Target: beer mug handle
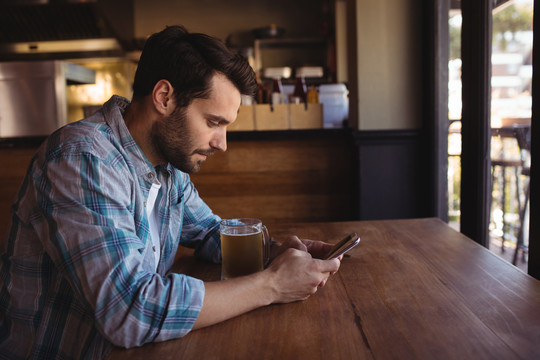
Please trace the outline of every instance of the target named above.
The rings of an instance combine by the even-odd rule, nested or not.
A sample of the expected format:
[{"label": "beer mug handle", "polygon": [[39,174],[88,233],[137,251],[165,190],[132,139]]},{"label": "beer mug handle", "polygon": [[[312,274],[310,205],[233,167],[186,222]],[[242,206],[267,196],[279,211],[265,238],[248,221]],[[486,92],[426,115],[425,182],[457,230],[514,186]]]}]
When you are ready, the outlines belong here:
[{"label": "beer mug handle", "polygon": [[262,225],[263,243],[264,248],[263,255],[263,265],[265,268],[268,264],[270,259],[271,245],[272,242],[267,229],[265,225]]}]

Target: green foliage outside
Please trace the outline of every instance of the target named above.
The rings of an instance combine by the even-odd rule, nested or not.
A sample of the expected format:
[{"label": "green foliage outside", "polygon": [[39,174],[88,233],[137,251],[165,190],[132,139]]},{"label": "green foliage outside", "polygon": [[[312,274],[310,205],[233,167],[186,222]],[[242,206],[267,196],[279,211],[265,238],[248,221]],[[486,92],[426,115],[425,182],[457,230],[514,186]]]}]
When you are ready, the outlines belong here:
[{"label": "green foliage outside", "polygon": [[[504,51],[508,41],[506,34],[510,34],[512,40],[518,31],[528,31],[532,30],[533,18],[533,10],[532,6],[518,6],[511,4],[499,10],[496,9],[493,14],[492,24],[493,30],[493,45],[498,45],[499,48]],[[461,57],[461,26],[453,25],[451,22],[449,27],[450,49],[450,59],[456,59]]]},{"label": "green foliage outside", "polygon": [[508,40],[505,34],[510,34],[513,41],[516,33],[520,31],[531,31],[533,22],[533,11],[532,7],[526,6],[517,6],[512,4],[493,14],[493,45],[499,45],[500,50],[505,51]]}]

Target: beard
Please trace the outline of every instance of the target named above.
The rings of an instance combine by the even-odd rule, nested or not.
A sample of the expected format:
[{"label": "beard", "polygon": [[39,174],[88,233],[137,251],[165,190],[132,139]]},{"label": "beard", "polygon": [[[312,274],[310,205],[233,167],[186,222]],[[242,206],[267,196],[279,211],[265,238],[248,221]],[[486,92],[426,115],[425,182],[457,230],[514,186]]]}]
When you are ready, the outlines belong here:
[{"label": "beard", "polygon": [[208,156],[213,155],[214,149],[197,149],[193,144],[193,140],[187,125],[186,109],[177,107],[172,114],[161,121],[156,122],[152,127],[150,134],[151,142],[154,150],[159,157],[169,163],[176,168],[186,173],[194,173],[198,171],[204,160],[195,160],[194,155],[198,154]]}]

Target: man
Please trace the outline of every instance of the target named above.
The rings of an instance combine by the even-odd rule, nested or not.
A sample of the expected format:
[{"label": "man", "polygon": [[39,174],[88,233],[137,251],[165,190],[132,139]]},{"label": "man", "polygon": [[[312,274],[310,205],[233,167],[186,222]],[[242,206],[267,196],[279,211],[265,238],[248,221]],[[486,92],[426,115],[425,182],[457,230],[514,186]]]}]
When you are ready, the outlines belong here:
[{"label": "man", "polygon": [[296,301],[310,297],[339,267],[339,260],[317,260],[330,245],[291,237],[273,249],[274,259],[264,271],[252,275],[219,282],[206,282],[180,274],[168,274],[179,244],[194,248],[196,256],[216,262],[221,258],[218,224],[220,220],[199,197],[189,178],[213,152],[226,150],[226,127],[235,121],[242,94],[252,94],[255,85],[253,72],[245,60],[229,51],[220,41],[205,35],[189,33],[181,26],[172,26],[148,38],[135,75],[133,102],[114,95],[94,116],[61,129],[49,137],[32,160],[13,208],[11,222],[0,252],[0,358],[10,359],[43,358],[104,358],[114,345],[128,347],[180,337],[192,330],[216,323],[271,303]]}]

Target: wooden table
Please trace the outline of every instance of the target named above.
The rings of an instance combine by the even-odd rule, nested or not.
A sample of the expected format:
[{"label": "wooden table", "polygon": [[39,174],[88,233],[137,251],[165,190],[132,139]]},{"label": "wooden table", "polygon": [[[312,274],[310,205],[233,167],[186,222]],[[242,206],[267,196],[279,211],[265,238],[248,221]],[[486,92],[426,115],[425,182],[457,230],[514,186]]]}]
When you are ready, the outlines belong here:
[{"label": "wooden table", "polygon": [[[306,238],[335,242],[352,231],[358,232],[363,241],[344,258],[339,272],[332,277],[325,287],[303,302],[273,305],[259,309],[214,326],[192,332],[183,338],[128,350],[115,348],[109,359],[404,359],[540,359],[540,282],[506,262],[437,219],[416,219],[410,220],[275,225],[269,230],[277,240],[290,233]],[[208,280],[219,280],[220,268],[187,257],[180,260],[175,269]]]}]

